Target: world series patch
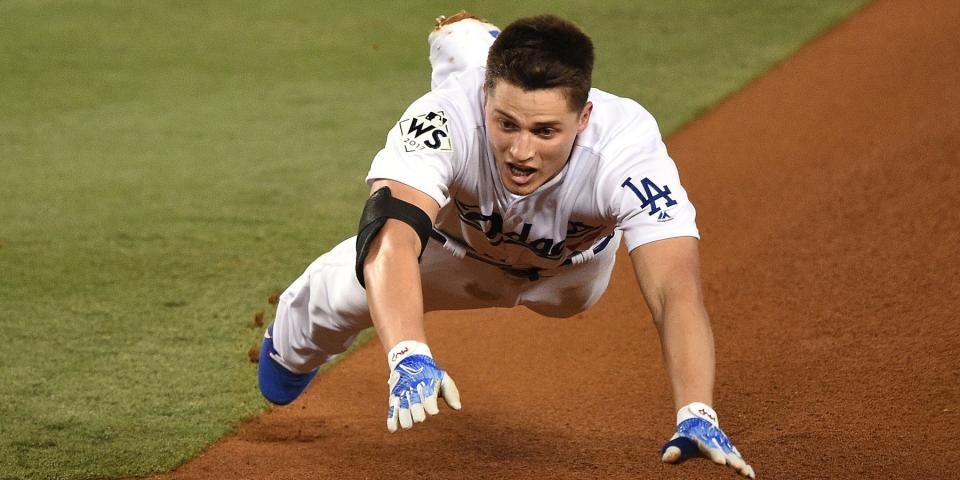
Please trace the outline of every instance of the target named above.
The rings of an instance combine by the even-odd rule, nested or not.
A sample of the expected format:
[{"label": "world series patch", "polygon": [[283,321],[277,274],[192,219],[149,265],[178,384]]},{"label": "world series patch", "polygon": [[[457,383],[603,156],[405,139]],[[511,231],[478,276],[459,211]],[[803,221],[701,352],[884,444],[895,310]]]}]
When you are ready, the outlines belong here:
[{"label": "world series patch", "polygon": [[427,149],[443,152],[453,151],[445,111],[435,111],[399,121],[402,143],[406,152],[410,153]]}]

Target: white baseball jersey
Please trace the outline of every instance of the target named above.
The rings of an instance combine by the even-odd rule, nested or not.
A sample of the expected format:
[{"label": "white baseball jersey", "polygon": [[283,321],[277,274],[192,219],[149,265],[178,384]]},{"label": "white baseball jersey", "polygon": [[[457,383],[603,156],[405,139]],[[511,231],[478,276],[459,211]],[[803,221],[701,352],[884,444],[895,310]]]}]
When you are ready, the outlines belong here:
[{"label": "white baseball jersey", "polygon": [[655,240],[683,236],[699,237],[694,208],[681,185],[676,167],[667,153],[654,118],[636,102],[592,88],[590,95],[593,111],[587,128],[577,137],[570,159],[561,172],[528,196],[512,195],[503,185],[487,140],[483,111],[483,68],[475,68],[456,74],[413,103],[389,133],[385,147],[376,155],[366,180],[387,179],[402,182],[434,198],[441,207],[434,229],[466,250],[470,256],[508,268],[553,269],[571,261],[589,259],[593,250],[604,248],[615,229],[622,229],[628,250]]}]

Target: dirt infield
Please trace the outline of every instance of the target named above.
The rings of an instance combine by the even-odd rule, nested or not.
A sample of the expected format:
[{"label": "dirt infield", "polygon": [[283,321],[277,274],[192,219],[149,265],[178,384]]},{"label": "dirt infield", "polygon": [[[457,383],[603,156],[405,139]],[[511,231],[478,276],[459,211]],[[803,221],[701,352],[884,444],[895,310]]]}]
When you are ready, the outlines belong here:
[{"label": "dirt infield", "polygon": [[[762,478],[960,478],[960,456],[954,442],[960,430],[960,163],[960,5],[954,0],[879,0],[667,141],[699,213],[705,288],[717,343],[718,373],[716,405],[723,426]],[[463,395],[463,412],[445,411],[409,432],[391,435],[385,430],[387,372],[379,342],[370,342],[347,361],[318,378],[306,395],[288,408],[274,408],[163,479],[506,478],[730,478],[734,473],[700,459],[675,467],[659,463],[657,449],[672,432],[674,413],[657,337],[623,251],[611,287],[597,307],[570,320],[549,320],[520,309],[429,315],[428,329],[434,354],[458,381]]]}]

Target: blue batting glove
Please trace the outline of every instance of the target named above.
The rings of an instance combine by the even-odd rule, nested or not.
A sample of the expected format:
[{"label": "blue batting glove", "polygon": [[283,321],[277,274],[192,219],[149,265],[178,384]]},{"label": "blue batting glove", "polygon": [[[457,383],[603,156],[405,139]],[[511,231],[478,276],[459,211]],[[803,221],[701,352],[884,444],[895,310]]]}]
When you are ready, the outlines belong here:
[{"label": "blue batting glove", "polygon": [[680,409],[677,416],[678,423],[676,432],[670,440],[664,444],[661,450],[662,461],[668,463],[680,463],[689,458],[701,456],[709,458],[718,464],[728,465],[742,475],[752,479],[756,477],[753,468],[744,460],[742,456],[719,426],[716,413],[711,407],[699,402],[694,402]]},{"label": "blue batting glove", "polygon": [[449,406],[458,411],[461,407],[458,389],[453,381],[446,372],[438,368],[432,358],[429,348],[423,343],[412,341],[404,341],[393,347],[388,355],[391,372],[388,382],[390,393],[387,427],[390,432],[398,431],[398,426],[408,430],[413,424],[425,421],[427,414],[436,415],[439,411],[437,399],[440,394]]}]

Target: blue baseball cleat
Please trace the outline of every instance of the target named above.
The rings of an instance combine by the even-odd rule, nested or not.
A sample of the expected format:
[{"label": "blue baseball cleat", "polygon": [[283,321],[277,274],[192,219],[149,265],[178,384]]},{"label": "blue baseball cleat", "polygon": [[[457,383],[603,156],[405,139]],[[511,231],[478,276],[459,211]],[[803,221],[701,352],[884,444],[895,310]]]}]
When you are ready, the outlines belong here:
[{"label": "blue baseball cleat", "polygon": [[300,374],[292,372],[279,363],[274,357],[280,358],[278,353],[273,347],[273,323],[267,327],[261,346],[259,355],[258,378],[259,387],[263,396],[272,403],[279,405],[286,405],[294,401],[303,391],[317,374],[317,370],[304,374]]}]

